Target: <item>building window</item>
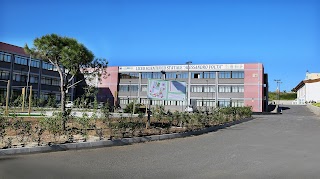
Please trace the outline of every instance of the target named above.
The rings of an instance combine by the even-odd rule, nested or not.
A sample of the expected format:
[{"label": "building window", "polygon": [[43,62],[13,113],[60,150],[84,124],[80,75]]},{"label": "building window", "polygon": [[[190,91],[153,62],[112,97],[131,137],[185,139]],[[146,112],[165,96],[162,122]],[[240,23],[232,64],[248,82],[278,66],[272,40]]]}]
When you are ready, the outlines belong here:
[{"label": "building window", "polygon": [[230,93],[231,91],[231,86],[219,86],[218,89],[219,93]]},{"label": "building window", "polygon": [[9,79],[9,72],[7,71],[0,71],[0,79],[7,80]]},{"label": "building window", "polygon": [[234,78],[243,79],[244,77],[244,72],[242,71],[233,71],[232,74],[232,78]]},{"label": "building window", "polygon": [[58,71],[57,70],[52,64],[45,62],[43,62],[42,65],[42,69],[54,71]]},{"label": "building window", "polygon": [[138,90],[138,85],[133,85],[129,86],[129,91],[137,92]]},{"label": "building window", "polygon": [[210,79],[214,79],[215,77],[215,72],[204,72],[203,74],[203,78]]},{"label": "building window", "polygon": [[141,87],[141,91],[147,91],[147,85],[142,85]]},{"label": "building window", "polygon": [[230,107],[230,100],[219,100],[218,102],[218,106],[221,107]]},{"label": "building window", "polygon": [[244,86],[232,86],[232,93],[243,93],[244,91]]},{"label": "building window", "polygon": [[151,79],[152,77],[152,73],[150,72],[145,72],[141,73],[141,78],[144,79]]},{"label": "building window", "polygon": [[30,78],[30,83],[38,83],[38,77],[33,75],[31,75]]},{"label": "building window", "polygon": [[201,85],[191,85],[191,92],[199,93],[203,92],[203,86]]},{"label": "building window", "polygon": [[177,73],[173,72],[168,72],[165,74],[167,80],[168,79],[176,79],[177,77]]},{"label": "building window", "polygon": [[152,100],[152,105],[164,105],[163,100]]},{"label": "building window", "polygon": [[128,98],[119,98],[119,103],[123,105],[125,105],[129,104]]},{"label": "building window", "polygon": [[57,86],[61,85],[60,84],[60,80],[58,79],[52,79],[52,85]]},{"label": "building window", "polygon": [[16,56],[15,58],[15,62],[16,64],[27,65],[28,60],[27,59],[22,57]]},{"label": "building window", "polygon": [[0,61],[9,62],[11,62],[11,55],[4,53],[0,53]]},{"label": "building window", "polygon": [[231,78],[231,72],[227,71],[223,72],[219,72],[219,78]]},{"label": "building window", "polygon": [[13,81],[20,81],[21,79],[21,75],[19,74],[13,74]]},{"label": "building window", "polygon": [[40,61],[38,60],[32,59],[30,65],[32,67],[39,68],[40,66]]},{"label": "building window", "polygon": [[141,104],[146,104],[144,105],[149,104],[149,99],[143,98],[141,98]]},{"label": "building window", "polygon": [[231,100],[231,106],[234,107],[243,107],[244,105],[244,101],[242,100]]},{"label": "building window", "polygon": [[120,79],[138,79],[139,77],[139,73],[120,73]]},{"label": "building window", "polygon": [[204,91],[202,92],[215,92],[215,86],[210,85],[208,86],[204,86]]},{"label": "building window", "polygon": [[213,99],[196,99],[196,106],[201,107],[211,107],[215,106],[215,100]]},{"label": "building window", "polygon": [[157,72],[153,72],[152,75],[152,79],[162,79],[162,73]]},{"label": "building window", "polygon": [[204,78],[202,77],[203,73],[196,72],[192,72],[191,74],[191,78],[195,79]]},{"label": "building window", "polygon": [[129,85],[119,85],[119,91],[122,92],[128,92],[129,90]]}]

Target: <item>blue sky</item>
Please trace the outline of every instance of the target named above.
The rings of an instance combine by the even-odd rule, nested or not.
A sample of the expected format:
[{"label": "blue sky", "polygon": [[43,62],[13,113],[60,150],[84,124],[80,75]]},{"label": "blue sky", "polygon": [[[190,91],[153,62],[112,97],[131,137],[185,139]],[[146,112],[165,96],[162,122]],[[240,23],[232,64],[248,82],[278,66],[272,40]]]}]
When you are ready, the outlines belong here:
[{"label": "blue sky", "polygon": [[304,79],[306,71],[313,72],[320,72],[320,1],[316,0],[104,0],[93,0],[89,1],[79,0],[57,0],[53,1],[31,0],[0,0],[0,15],[1,22],[0,29],[0,41],[20,46],[27,44],[32,45],[33,39],[42,35],[54,33],[61,35],[75,38],[86,46],[98,57],[108,59],[110,66],[133,65],[148,65],[181,64],[191,60],[195,64],[244,63],[260,62],[264,64],[265,72],[269,74],[270,92],[276,89],[275,79],[282,79],[281,90],[289,91]]}]

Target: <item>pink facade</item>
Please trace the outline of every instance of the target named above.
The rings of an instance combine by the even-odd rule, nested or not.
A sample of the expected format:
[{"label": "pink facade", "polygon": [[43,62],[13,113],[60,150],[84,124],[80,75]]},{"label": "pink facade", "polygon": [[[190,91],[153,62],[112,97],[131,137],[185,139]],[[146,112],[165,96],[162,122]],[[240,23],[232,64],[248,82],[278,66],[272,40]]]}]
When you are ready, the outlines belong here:
[{"label": "pink facade", "polygon": [[254,112],[262,112],[263,110],[263,97],[264,73],[264,69],[262,64],[258,63],[254,64],[245,64],[244,67],[244,105],[247,106],[252,106]]},{"label": "pink facade", "polygon": [[[118,75],[119,71],[117,66],[115,67],[107,67],[107,75],[103,78],[101,78],[101,80],[99,84],[98,85],[99,91],[98,96],[103,99],[107,98],[111,103],[116,104],[117,97]],[[112,99],[114,100],[110,101]]]}]

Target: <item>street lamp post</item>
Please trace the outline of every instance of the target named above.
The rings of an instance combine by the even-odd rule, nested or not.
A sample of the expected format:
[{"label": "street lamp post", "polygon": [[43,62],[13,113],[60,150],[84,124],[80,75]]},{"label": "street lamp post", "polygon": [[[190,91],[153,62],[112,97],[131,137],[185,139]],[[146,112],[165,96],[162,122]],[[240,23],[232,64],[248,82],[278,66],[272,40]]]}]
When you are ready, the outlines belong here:
[{"label": "street lamp post", "polygon": [[188,82],[187,97],[187,104],[189,107],[190,103],[190,85],[191,81],[190,74],[190,67],[189,69],[190,65],[191,63],[192,65],[192,61],[187,61],[186,63],[188,66]]}]

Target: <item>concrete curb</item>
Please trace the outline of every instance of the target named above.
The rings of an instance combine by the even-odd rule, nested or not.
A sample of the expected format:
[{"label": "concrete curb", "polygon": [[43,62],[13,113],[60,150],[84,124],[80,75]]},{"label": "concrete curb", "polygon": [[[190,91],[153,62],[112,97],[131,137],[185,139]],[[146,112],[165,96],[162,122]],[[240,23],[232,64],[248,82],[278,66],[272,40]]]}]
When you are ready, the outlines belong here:
[{"label": "concrete curb", "polygon": [[166,134],[140,137],[128,138],[113,140],[105,140],[94,142],[71,143],[51,145],[51,146],[28,147],[19,148],[1,149],[0,152],[0,156],[12,155],[27,154],[37,153],[54,152],[59,151],[76,150],[92,148],[109,147],[114,146],[118,146],[129,145],[135,143],[141,143],[146,142],[163,140],[193,136],[200,135],[207,133],[212,132],[232,126],[238,124],[252,120],[254,118],[246,118],[237,121],[225,123],[226,124],[211,127],[200,130],[181,133]]}]

